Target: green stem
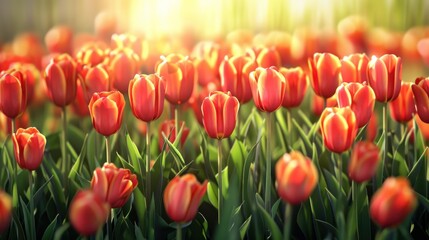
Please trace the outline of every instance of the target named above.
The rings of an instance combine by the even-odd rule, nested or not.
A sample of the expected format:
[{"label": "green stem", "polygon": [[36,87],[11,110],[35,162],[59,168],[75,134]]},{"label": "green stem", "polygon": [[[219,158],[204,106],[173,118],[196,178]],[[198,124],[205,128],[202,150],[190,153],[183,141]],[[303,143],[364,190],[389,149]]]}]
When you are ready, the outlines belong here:
[{"label": "green stem", "polygon": [[418,128],[417,123],[415,117],[413,119],[413,131],[414,137],[414,141],[413,145],[414,144],[413,148],[414,152],[413,161],[412,165],[409,166],[414,166],[418,158],[417,153],[417,143],[416,145],[418,137],[417,134],[418,133],[417,126]]},{"label": "green stem", "polygon": [[[146,192],[147,202],[148,204],[151,198],[151,185],[150,166],[150,133],[150,122],[147,122],[146,135]],[[146,205],[149,206],[149,205],[150,204]]]},{"label": "green stem", "polygon": [[66,150],[67,144],[66,146],[67,140],[67,118],[66,107],[63,107],[62,110],[62,124],[63,124],[61,144],[62,162],[63,172],[68,172],[69,168],[68,166],[69,164],[67,160],[67,154]]},{"label": "green stem", "polygon": [[30,239],[34,240],[35,238],[36,240],[36,232],[34,214],[34,191],[33,180],[33,176],[32,171],[30,171],[29,176],[29,180],[30,196],[30,200],[29,198],[30,204],[30,215],[31,213],[30,220],[30,227],[31,231],[30,235]]},{"label": "green stem", "polygon": [[[355,201],[359,201],[359,183],[352,181],[352,200],[354,204],[355,202]],[[355,211],[355,221],[356,227],[357,239],[361,239],[359,237],[359,210],[358,208],[359,204],[358,202],[355,204],[355,208],[352,210]]]},{"label": "green stem", "polygon": [[265,189],[265,207],[266,211],[270,212],[271,202],[271,160],[272,162],[271,155],[271,151],[272,153],[271,146],[271,141],[272,133],[271,135],[272,128],[271,117],[271,113],[267,112],[266,121],[266,134],[267,140],[266,138],[267,143],[266,152],[267,152],[266,167]]},{"label": "green stem", "polygon": [[[178,138],[179,126],[179,115],[178,117],[179,111],[178,112],[179,108],[179,105],[175,105],[174,107],[175,126],[175,133],[176,139]],[[180,146],[180,145],[181,144],[177,145]]]},{"label": "green stem", "polygon": [[288,143],[289,151],[293,150],[292,149],[292,122],[291,113],[291,109],[286,109],[287,124],[288,136]]},{"label": "green stem", "polygon": [[344,239],[344,229],[345,231],[344,224],[343,201],[342,194],[342,161],[341,154],[338,154],[337,167],[337,171],[338,191],[337,195],[336,212],[336,218],[338,233],[338,239]]},{"label": "green stem", "polygon": [[109,138],[108,136],[105,137],[106,153],[106,162],[109,163],[111,162],[111,151],[110,147]]},{"label": "green stem", "polygon": [[287,203],[286,204],[285,214],[284,225],[284,231],[283,240],[289,240],[290,238],[291,233],[291,229],[292,217],[293,207],[291,204]]},{"label": "green stem", "polygon": [[222,182],[222,150],[221,139],[216,140],[218,141],[218,147],[218,224],[220,224],[221,220],[221,213],[223,205],[223,201]]},{"label": "green stem", "polygon": [[[18,194],[17,183],[17,174],[18,168],[14,153],[12,155],[11,159],[13,170],[13,178],[14,176],[12,183],[13,203],[13,207],[16,208],[18,207],[19,203],[18,198],[19,198]],[[12,140],[12,137],[15,132],[15,119],[11,119],[11,132],[10,137]]]},{"label": "green stem", "polygon": [[177,223],[176,234],[176,240],[182,240],[182,227],[180,223]]},{"label": "green stem", "polygon": [[381,170],[380,169],[381,174],[378,176],[377,177],[377,188],[381,185],[383,177],[384,167],[387,161],[388,143],[388,128],[387,109],[387,104],[384,104],[383,107],[383,130],[384,140],[383,145],[384,143],[383,157],[380,168]]}]

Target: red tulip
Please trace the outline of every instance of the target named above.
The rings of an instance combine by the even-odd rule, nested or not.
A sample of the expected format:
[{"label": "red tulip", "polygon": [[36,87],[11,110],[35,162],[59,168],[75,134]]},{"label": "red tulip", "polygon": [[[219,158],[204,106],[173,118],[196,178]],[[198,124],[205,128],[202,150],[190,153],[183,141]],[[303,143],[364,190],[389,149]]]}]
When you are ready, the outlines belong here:
[{"label": "red tulip", "polygon": [[111,43],[112,49],[123,48],[129,48],[133,50],[138,56],[140,60],[140,65],[141,65],[147,60],[149,53],[149,46],[148,41],[147,41],[140,37],[129,33],[124,33],[126,34],[113,34],[111,37]]},{"label": "red tulip", "polygon": [[48,31],[45,36],[45,43],[50,53],[65,53],[70,54],[72,53],[73,41],[73,33],[71,29],[69,27],[65,26],[55,26]]},{"label": "red tulip", "polygon": [[15,69],[20,72],[21,72],[24,80],[26,81],[27,85],[27,99],[26,97],[27,102],[26,105],[28,105],[32,104],[33,99],[36,85],[37,84],[39,83],[41,78],[41,74],[39,70],[35,65],[31,64],[17,63],[15,63],[10,66],[11,69]]},{"label": "red tulip", "polygon": [[204,87],[199,91],[195,91],[193,96],[190,99],[188,103],[190,104],[196,118],[200,125],[203,126],[203,118],[201,108],[202,103],[207,96],[209,96],[210,93],[219,89],[219,87],[213,83],[210,83]]},{"label": "red tulip", "polygon": [[348,170],[348,174],[350,178],[354,181],[359,183],[370,180],[374,175],[377,169],[378,164],[380,161],[379,153],[380,151],[378,147],[372,142],[366,142],[362,141],[355,144],[353,148],[349,165]]},{"label": "red tulip", "polygon": [[[4,115],[4,114],[0,112],[0,129],[2,133],[3,131],[5,135],[7,135],[11,134],[12,130],[12,120]],[[28,128],[29,124],[29,115],[27,111],[26,110],[23,114],[18,117],[14,119],[15,123],[15,128]],[[1,132],[0,135],[1,137]]]},{"label": "red tulip", "polygon": [[98,197],[93,191],[89,190],[84,190],[78,192],[75,196],[70,204],[69,212],[69,216],[72,226],[76,229],[79,234],[87,236],[96,234],[97,230],[101,228],[107,220],[110,212],[110,208],[108,203],[104,202],[104,200]]},{"label": "red tulip", "polygon": [[342,81],[345,82],[356,82],[363,83],[367,82],[367,66],[369,61],[369,57],[366,54],[362,53],[363,54],[354,54],[347,56],[343,57],[341,61],[341,71]]},{"label": "red tulip", "polygon": [[231,94],[229,91],[227,94],[219,91],[213,91],[209,96],[205,98],[201,106],[201,109],[203,117],[203,124],[206,131],[209,137],[219,139],[226,138],[230,136],[234,130],[236,125],[239,106],[239,103],[236,97],[231,96]]},{"label": "red tulip", "polygon": [[9,118],[14,119],[20,115],[25,111],[27,104],[27,82],[23,75],[20,71],[12,70],[0,73],[0,111]]},{"label": "red tulip", "polygon": [[324,109],[325,105],[325,99],[319,96],[314,94],[312,98],[311,107],[312,113],[317,116],[320,116],[322,113]]},{"label": "red tulip", "polygon": [[172,179],[165,188],[163,196],[164,205],[168,216],[174,221],[180,223],[185,223],[191,221],[195,216],[202,198],[206,192],[207,188],[207,180],[200,184],[194,175],[190,174],[185,174],[183,177],[177,176]]},{"label": "red tulip", "polygon": [[133,50],[129,48],[119,48],[114,50],[109,53],[109,64],[110,74],[111,80],[115,89],[116,89],[122,93],[127,93],[128,88],[130,80],[133,79],[134,75],[139,73],[139,62],[140,60],[137,54],[133,52]]},{"label": "red tulip", "polygon": [[84,74],[82,74],[82,79],[81,83],[83,83],[82,88],[84,92],[85,101],[88,103],[95,92],[109,91],[110,87],[110,78],[107,70],[106,69],[107,66],[103,65],[104,64],[100,64],[93,67],[84,67]]},{"label": "red tulip", "polygon": [[302,102],[306,93],[308,85],[308,81],[307,76],[300,66],[295,68],[280,68],[279,72],[284,76],[286,84],[284,97],[283,99],[282,106],[289,109],[291,108],[298,107]]},{"label": "red tulip", "polygon": [[258,67],[266,68],[275,67],[280,68],[281,66],[281,60],[280,55],[277,51],[276,49],[263,47],[264,48],[256,48],[250,49],[247,51],[247,55],[251,57],[253,60],[257,62]]},{"label": "red tulip", "polygon": [[[163,134],[167,137],[169,141],[173,143],[176,139],[175,122],[175,120],[165,120],[160,126],[158,135],[159,137],[159,149],[161,150],[164,145],[165,141],[164,140]],[[183,128],[181,136],[180,143],[183,146],[189,134],[190,130],[189,128],[185,126],[185,124],[182,120],[179,124],[179,129],[183,124]],[[165,148],[168,149],[168,146]]]},{"label": "red tulip", "polygon": [[402,223],[403,220],[413,211],[417,204],[416,197],[407,179],[403,177],[391,177],[386,179],[381,187],[374,195],[371,200],[370,207],[370,214],[372,219],[383,228],[394,227]]},{"label": "red tulip", "polygon": [[355,113],[358,127],[360,128],[366,125],[369,121],[374,108],[375,100],[375,95],[373,91],[370,87],[365,84],[355,82],[353,83],[342,83],[337,89],[337,102],[339,107],[345,107],[350,106],[354,113]]},{"label": "red tulip", "polygon": [[123,96],[120,92],[116,91],[112,91],[110,92],[104,92],[94,93],[88,106],[94,128],[101,134],[105,136],[109,136],[115,133],[120,129],[122,121],[124,106],[125,108],[125,101]]},{"label": "red tulip", "polygon": [[413,93],[412,88],[412,84],[408,82],[403,82],[401,88],[400,92],[397,98],[389,103],[390,112],[393,119],[398,122],[403,122],[403,123],[407,122],[413,118],[413,114],[415,113],[415,106]]},{"label": "red tulip", "polygon": [[76,96],[77,74],[77,66],[73,59],[67,54],[64,54],[53,57],[50,61],[45,71],[46,77],[45,77],[48,95],[55,105],[59,107],[64,107],[68,105],[73,102]]},{"label": "red tulip", "polygon": [[367,125],[366,130],[366,140],[372,142],[374,141],[377,135],[378,129],[378,118],[376,112],[373,112]]},{"label": "red tulip", "polygon": [[308,62],[311,75],[310,81],[314,91],[317,95],[326,99],[332,96],[341,82],[340,74],[341,68],[341,63],[337,56],[329,53],[315,53],[313,58],[309,58]]},{"label": "red tulip", "polygon": [[4,232],[7,228],[8,229],[11,219],[12,215],[12,198],[5,192],[0,190],[0,233]]},{"label": "red tulip", "polygon": [[253,99],[256,106],[259,110],[267,112],[273,112],[278,109],[281,105],[285,94],[286,82],[282,74],[281,74],[273,67],[268,68],[257,68],[255,71],[251,72],[249,76]]},{"label": "red tulip", "polygon": [[91,67],[93,67],[101,63],[105,60],[106,56],[106,53],[105,48],[102,43],[95,43],[91,42],[83,46],[76,54],[76,61],[80,64],[85,65]]},{"label": "red tulip", "polygon": [[197,81],[199,85],[203,87],[209,84],[210,83],[217,84],[219,80],[217,78],[217,70],[213,69],[210,65],[207,59],[195,59],[194,62],[195,67],[197,74]]},{"label": "red tulip", "polygon": [[312,161],[307,157],[298,152],[293,151],[289,154],[286,152],[276,164],[275,169],[276,175],[277,191],[281,199],[291,204],[298,204],[308,199],[318,182],[318,173],[316,168]]},{"label": "red tulip", "polygon": [[429,123],[429,107],[428,109],[429,103],[429,78],[417,78],[415,84],[412,85],[412,89],[415,101],[415,105],[416,107],[417,113],[422,121],[426,123]]},{"label": "red tulip", "polygon": [[158,119],[161,115],[164,108],[165,86],[163,79],[159,75],[155,74],[146,75],[142,74],[136,74],[134,79],[130,81],[128,93],[132,112],[137,118],[143,121],[148,122]]},{"label": "red tulip", "polygon": [[90,113],[89,114],[88,104],[85,98],[85,96],[83,88],[81,84],[81,80],[78,80],[77,83],[76,97],[75,100],[72,105],[72,109],[74,113],[81,117],[84,117],[89,115]]},{"label": "red tulip", "polygon": [[402,76],[402,62],[401,58],[396,56],[392,54],[386,54],[379,58],[373,56],[371,60],[368,64],[368,80],[369,84],[373,89],[376,96],[376,100],[380,102],[388,102],[396,99],[399,94],[401,88]]},{"label": "red tulip", "polygon": [[357,125],[356,118],[354,113],[349,106],[344,108],[325,108],[320,118],[320,124],[322,135],[324,141],[324,145],[331,151],[337,153],[342,153],[350,148],[356,136],[357,130]]},{"label": "red tulip", "polygon": [[131,173],[129,169],[122,168],[118,168],[112,163],[105,163],[103,167],[95,169],[93,175],[91,182],[91,187],[95,194],[105,201],[109,203],[112,208],[119,208],[123,206],[128,200],[133,191],[137,186],[137,176]]},{"label": "red tulip", "polygon": [[22,169],[26,169],[31,171],[37,169],[40,165],[43,159],[46,142],[45,136],[40,133],[36,128],[32,127],[26,129],[20,128],[12,135],[14,150],[15,158],[18,164]]}]

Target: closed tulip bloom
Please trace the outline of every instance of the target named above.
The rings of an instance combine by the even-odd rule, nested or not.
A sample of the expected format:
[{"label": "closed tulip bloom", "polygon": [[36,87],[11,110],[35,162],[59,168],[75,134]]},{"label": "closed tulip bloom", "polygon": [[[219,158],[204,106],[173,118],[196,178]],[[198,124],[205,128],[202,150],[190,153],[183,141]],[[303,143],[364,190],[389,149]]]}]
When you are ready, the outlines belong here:
[{"label": "closed tulip bloom", "polygon": [[123,206],[128,200],[133,191],[137,186],[137,176],[131,173],[129,169],[122,168],[118,168],[112,163],[105,163],[103,167],[95,169],[93,175],[91,182],[91,187],[95,194],[110,204],[110,207],[115,208],[119,208]]},{"label": "closed tulip bloom", "polygon": [[26,99],[27,101],[26,105],[28,105],[32,104],[32,103],[34,96],[36,85],[40,83],[39,82],[41,78],[41,74],[39,70],[36,66],[32,64],[18,62],[11,65],[9,69],[14,69],[22,73],[23,78],[25,81],[27,85],[27,95]]},{"label": "closed tulip bloom", "polygon": [[115,133],[120,129],[122,121],[124,106],[125,108],[125,101],[123,96],[120,92],[116,91],[111,91],[109,92],[104,92],[94,93],[88,106],[94,128],[101,134],[105,136],[109,136]]},{"label": "closed tulip bloom", "polygon": [[365,54],[364,53],[360,54],[356,53],[357,54],[352,54],[348,56],[343,57],[341,61],[341,71],[342,81],[345,82],[357,82],[362,83],[367,82],[367,66],[369,62],[369,57]]},{"label": "closed tulip bloom", "polygon": [[110,209],[109,204],[102,199],[97,196],[93,191],[89,190],[80,190],[75,196],[70,204],[69,213],[69,218],[72,225],[76,230],[80,234],[85,236],[94,235],[104,224],[107,220],[109,215]]},{"label": "closed tulip bloom", "polygon": [[225,93],[219,91],[215,91],[210,93],[210,95],[204,99],[202,103],[201,108],[203,119],[203,124],[206,131],[209,137],[219,139],[226,138],[230,136],[234,130],[236,125],[239,106],[239,103],[236,97],[231,96],[231,92]]},{"label": "closed tulip bloom", "polygon": [[46,86],[48,91],[48,95],[55,105],[59,107],[64,107],[68,105],[73,102],[76,96],[77,74],[77,65],[71,57],[67,54],[62,54],[52,58],[49,63],[45,70],[45,75]]},{"label": "closed tulip bloom", "polygon": [[309,58],[308,62],[311,75],[310,81],[314,91],[317,95],[326,99],[334,95],[337,88],[341,82],[340,74],[341,68],[341,63],[337,56],[330,53],[315,53],[313,58]]},{"label": "closed tulip bloom", "polygon": [[312,98],[311,104],[311,108],[312,112],[315,116],[320,116],[322,113],[324,109],[325,105],[325,99],[319,96],[314,94]]},{"label": "closed tulip bloom", "polygon": [[274,67],[266,68],[262,68],[258,67],[255,71],[251,72],[249,76],[253,99],[256,106],[259,110],[266,112],[273,112],[278,109],[281,105],[285,94],[286,82],[282,74],[279,73]]},{"label": "closed tulip bloom", "polygon": [[[165,120],[160,126],[158,134],[159,138],[159,149],[161,150],[164,145],[165,141],[164,140],[163,134],[167,137],[169,141],[173,143],[176,139],[175,122],[175,120]],[[183,126],[183,130],[182,130],[180,142],[181,146],[183,146],[189,134],[190,130],[189,128],[185,126],[183,121],[182,120],[179,124],[179,130],[181,126]],[[168,145],[166,148],[168,149]]]},{"label": "closed tulip bloom", "polygon": [[217,70],[213,69],[213,68],[209,63],[207,59],[195,59],[194,61],[195,67],[197,74],[197,81],[200,86],[204,87],[211,83],[213,84],[217,84],[219,80],[217,78]]},{"label": "closed tulip bloom", "polygon": [[185,223],[193,220],[198,210],[199,205],[202,199],[206,192],[207,188],[207,180],[200,184],[196,178],[193,174],[186,174],[182,177],[178,176],[174,177],[168,184],[164,190],[163,199],[167,215],[174,221],[180,223]]},{"label": "closed tulip bloom", "polygon": [[401,58],[396,56],[392,54],[386,54],[379,58],[373,56],[368,65],[367,71],[369,84],[373,89],[375,93],[377,101],[382,102],[388,102],[392,100],[396,99],[399,94],[401,88],[402,76],[402,62]]},{"label": "closed tulip bloom", "polygon": [[415,105],[416,107],[417,113],[422,121],[429,124],[429,78],[417,78],[415,82],[416,83],[412,85],[412,89],[415,101]]},{"label": "closed tulip bloom", "polygon": [[341,108],[337,108],[325,108],[320,118],[320,124],[322,135],[324,141],[324,145],[331,151],[337,153],[342,153],[350,148],[356,136],[357,130],[357,125],[356,118],[354,113],[350,107]]},{"label": "closed tulip bloom", "polygon": [[255,48],[247,50],[247,55],[251,57],[253,60],[257,62],[258,67],[267,68],[269,68],[273,66],[279,68],[281,67],[281,59],[280,55],[276,49],[272,48],[263,47],[261,48]]},{"label": "closed tulip bloom", "polygon": [[12,70],[0,73],[0,111],[9,118],[14,119],[20,115],[25,111],[27,104],[27,84],[26,80],[23,75],[20,71]]},{"label": "closed tulip bloom", "polygon": [[366,140],[372,142],[374,141],[377,135],[378,129],[378,118],[376,112],[373,112],[367,125],[366,130]]},{"label": "closed tulip bloom", "polygon": [[370,216],[375,222],[383,228],[395,227],[402,223],[405,218],[413,211],[417,204],[416,196],[407,179],[403,177],[389,177],[384,182],[380,189],[375,193],[371,200],[370,207]]},{"label": "closed tulip bloom", "polygon": [[73,46],[73,33],[71,29],[67,26],[62,25],[64,26],[56,26],[52,28],[46,33],[45,38],[44,38],[47,49],[52,53],[66,53],[71,54]]},{"label": "closed tulip bloom", "polygon": [[203,126],[203,120],[201,108],[202,103],[207,96],[209,96],[210,93],[219,89],[220,88],[213,83],[210,83],[198,91],[196,91],[192,97],[190,99],[188,103],[189,103],[194,113],[194,115],[200,125]]},{"label": "closed tulip bloom", "polygon": [[407,122],[413,118],[413,114],[415,113],[415,106],[413,93],[412,88],[412,83],[408,82],[403,82],[401,88],[400,92],[397,98],[389,103],[390,112],[392,117],[395,121],[404,123]]},{"label": "closed tulip bloom", "polygon": [[106,53],[105,48],[102,43],[92,43],[92,42],[82,46],[82,47],[76,54],[76,58],[77,62],[83,65],[90,66],[90,67],[95,66],[101,63],[105,60],[106,56]]},{"label": "closed tulip bloom", "polygon": [[110,87],[110,79],[107,69],[106,71],[106,66],[99,64],[98,66],[85,68],[85,73],[82,77],[84,79],[80,82],[83,83],[82,87],[84,91],[85,101],[89,102],[92,96],[95,92],[109,91]]},{"label": "closed tulip bloom", "polygon": [[44,151],[46,143],[46,139],[35,127],[31,127],[26,129],[21,128],[16,131],[12,136],[15,158],[18,164],[22,169],[26,169],[31,171],[37,169],[40,165],[44,155]]},{"label": "closed tulip bloom", "polygon": [[293,151],[289,154],[284,154],[276,164],[275,168],[277,188],[277,191],[280,197],[284,201],[291,204],[298,204],[308,199],[318,182],[318,173],[316,167],[310,159],[300,153],[300,152]]},{"label": "closed tulip bloom", "polygon": [[133,52],[133,50],[129,48],[119,48],[110,52],[109,57],[109,64],[110,74],[111,80],[113,84],[113,87],[122,93],[126,94],[127,92],[130,80],[133,79],[134,75],[139,72],[139,62],[140,60],[137,54]]},{"label": "closed tulip bloom", "polygon": [[9,195],[5,192],[0,190],[0,233],[4,232],[7,228],[8,229],[11,219],[12,215],[12,199],[10,195]]},{"label": "closed tulip bloom", "polygon": [[143,121],[148,122],[158,119],[161,115],[164,108],[165,86],[163,79],[159,75],[155,74],[146,75],[144,74],[137,74],[130,82],[128,91],[131,109],[135,117]]},{"label": "closed tulip bloom", "polygon": [[279,72],[284,76],[286,84],[285,90],[285,94],[283,99],[282,106],[289,109],[291,108],[298,107],[302,102],[306,93],[307,88],[308,84],[307,76],[300,66],[295,68],[280,68]]},{"label": "closed tulip bloom", "polygon": [[375,100],[375,96],[374,92],[370,87],[365,84],[355,82],[353,83],[342,83],[337,89],[337,102],[339,107],[345,107],[350,106],[355,114],[357,122],[358,127],[360,128],[366,125],[369,121],[374,108]]},{"label": "closed tulip bloom", "polygon": [[222,90],[226,92],[230,91],[232,95],[238,99],[240,103],[245,103],[251,100],[252,94],[250,87],[249,78],[249,74],[257,68],[256,62],[249,57],[243,56],[235,56],[230,58],[226,57],[222,62],[219,69],[221,78],[221,82]]},{"label": "closed tulip bloom", "polygon": [[349,165],[348,170],[348,174],[350,178],[354,181],[359,183],[370,180],[374,175],[377,169],[380,159],[379,155],[380,151],[378,147],[372,142],[362,141],[355,144],[353,148]]},{"label": "closed tulip bloom", "polygon": [[89,116],[89,112],[87,100],[86,101],[85,96],[83,88],[81,82],[81,80],[78,80],[77,83],[77,89],[75,101],[72,104],[72,109],[74,113],[81,117],[84,117]]}]

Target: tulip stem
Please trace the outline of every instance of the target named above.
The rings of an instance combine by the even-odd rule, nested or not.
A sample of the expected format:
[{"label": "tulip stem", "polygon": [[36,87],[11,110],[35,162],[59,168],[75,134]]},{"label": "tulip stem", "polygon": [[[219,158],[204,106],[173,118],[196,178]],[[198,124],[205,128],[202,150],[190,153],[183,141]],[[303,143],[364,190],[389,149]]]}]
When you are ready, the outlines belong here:
[{"label": "tulip stem", "polygon": [[[359,183],[354,181],[352,181],[352,200],[355,205],[353,211],[355,211],[355,221],[356,227],[357,239],[361,239],[359,237],[359,220],[358,222],[359,216],[359,209],[358,211],[359,202],[355,202],[358,201],[359,201]],[[352,236],[348,236],[351,237],[347,239],[351,239]]]},{"label": "tulip stem", "polygon": [[270,212],[271,200],[271,163],[272,159],[271,158],[271,154],[272,150],[271,150],[272,124],[271,113],[267,112],[266,119],[266,138],[267,136],[266,143],[266,149],[267,155],[266,164],[266,168],[265,189],[265,207],[266,211]]},{"label": "tulip stem", "polygon": [[291,113],[291,109],[286,109],[287,111],[286,110],[287,123],[288,137],[288,141],[289,151],[293,150],[292,149],[292,122]]},{"label": "tulip stem", "polygon": [[33,179],[33,175],[31,170],[29,173],[29,180],[30,196],[29,200],[30,206],[30,234],[29,239],[33,239],[32,240],[36,239],[35,227],[34,210],[34,194]]},{"label": "tulip stem", "polygon": [[178,138],[179,126],[179,115],[178,117],[179,111],[179,105],[175,105],[174,109],[175,115],[174,113],[175,117],[174,115],[175,119],[175,133],[176,139]]},{"label": "tulip stem", "polygon": [[69,164],[66,158],[67,158],[67,154],[66,150],[67,144],[67,118],[66,107],[63,107],[62,110],[62,118],[63,126],[62,133],[61,146],[62,158],[62,162],[63,172],[68,172],[69,168]]},{"label": "tulip stem", "polygon": [[[11,158],[13,170],[13,176],[14,176],[12,188],[13,198],[13,208],[18,207],[19,202],[18,199],[17,179],[17,163],[15,158],[14,160],[15,155],[13,154]],[[15,129],[15,119],[11,119],[11,136],[10,134],[11,139],[16,130]]]},{"label": "tulip stem", "polygon": [[221,220],[221,212],[223,205],[223,200],[222,181],[222,148],[221,139],[219,139],[217,140],[218,146],[218,224],[220,224]]},{"label": "tulip stem", "polygon": [[345,231],[344,224],[344,216],[342,206],[343,202],[342,193],[342,159],[341,154],[338,154],[337,167],[337,173],[338,189],[338,193],[336,207],[336,218],[338,233],[338,239],[345,239],[344,236],[344,229]]},{"label": "tulip stem", "polygon": [[111,162],[111,152],[110,154],[111,150],[110,148],[109,137],[107,136],[105,137],[106,153],[106,162],[109,163]]},{"label": "tulip stem", "polygon": [[176,230],[177,228],[176,235],[176,240],[182,240],[182,227],[180,223],[177,223],[176,228],[177,226]]},{"label": "tulip stem", "polygon": [[151,198],[151,185],[150,166],[150,122],[147,122],[146,135],[146,190],[147,202],[147,206],[149,206],[149,202]]},{"label": "tulip stem", "polygon": [[383,107],[383,130],[384,142],[383,159],[381,162],[380,170],[380,174],[378,176],[377,174],[376,182],[376,186],[377,188],[381,186],[382,181],[383,177],[384,167],[386,163],[387,159],[388,145],[388,128],[387,109],[387,104],[384,104]]},{"label": "tulip stem", "polygon": [[413,120],[413,126],[414,142],[414,146],[413,148],[414,152],[413,163],[409,166],[414,166],[416,162],[418,157],[417,154],[417,129],[418,125],[417,127],[416,117],[414,117]]},{"label": "tulip stem", "polygon": [[288,240],[290,239],[291,231],[292,215],[293,209],[293,205],[289,204],[291,203],[286,203],[285,215],[284,222],[284,231],[283,240]]}]

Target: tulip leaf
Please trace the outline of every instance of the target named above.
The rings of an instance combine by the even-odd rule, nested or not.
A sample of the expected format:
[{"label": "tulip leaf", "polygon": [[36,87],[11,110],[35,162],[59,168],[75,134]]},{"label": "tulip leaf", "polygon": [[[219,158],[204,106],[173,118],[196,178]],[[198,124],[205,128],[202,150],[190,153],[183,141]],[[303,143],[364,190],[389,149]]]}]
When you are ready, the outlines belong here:
[{"label": "tulip leaf", "polygon": [[22,211],[24,223],[25,223],[24,226],[27,239],[34,239],[32,236],[33,229],[31,229],[31,224],[28,224],[31,222],[31,218],[33,218],[33,217],[30,212],[22,198],[20,198],[20,210]]},{"label": "tulip leaf", "polygon": [[86,155],[87,142],[88,138],[88,134],[86,134],[85,139],[84,137],[82,148],[80,153],[72,167],[69,173],[68,178],[68,179],[73,180],[75,179],[77,173],[81,171],[80,170],[82,167],[82,159],[84,159]]},{"label": "tulip leaf", "polygon": [[270,231],[272,239],[275,240],[280,240],[281,238],[281,232],[279,228],[274,220],[268,212],[264,209],[263,204],[261,206],[261,204],[258,200],[258,209],[260,213],[268,227]]},{"label": "tulip leaf", "polygon": [[250,224],[252,219],[252,216],[249,216],[240,227],[240,239],[244,239]]},{"label": "tulip leaf", "polygon": [[66,200],[65,196],[62,182],[57,172],[58,170],[56,166],[53,163],[52,159],[48,156],[47,156],[43,162],[42,160],[42,167],[45,178],[53,177],[52,181],[50,181],[48,187],[51,193],[56,206],[58,212],[62,218],[65,218],[66,214]]},{"label": "tulip leaf", "polygon": [[63,236],[65,232],[69,229],[70,225],[69,223],[66,223],[64,224],[60,227],[57,229],[56,228],[55,234],[53,239],[56,240],[60,240],[64,239],[64,236]]},{"label": "tulip leaf", "polygon": [[292,120],[294,127],[298,133],[300,137],[300,138],[304,143],[305,149],[302,150],[305,150],[305,155],[307,155],[307,153],[311,152],[312,148],[312,145],[309,139],[308,138],[308,134],[304,132],[304,131],[301,127],[299,123],[294,119],[292,119]]},{"label": "tulip leaf", "polygon": [[174,144],[169,141],[168,136],[167,138],[163,132],[162,134],[162,138],[163,136],[164,140],[167,144],[169,148],[169,153],[171,153],[176,162],[180,169],[185,163],[183,157],[180,152],[174,145]]},{"label": "tulip leaf", "polygon": [[134,225],[134,229],[135,239],[138,240],[144,240],[145,238],[144,239],[143,234],[139,226],[135,223]]},{"label": "tulip leaf", "polygon": [[426,159],[426,151],[425,151],[416,162],[408,175],[408,178],[410,182],[411,186],[413,186],[414,190],[422,194],[426,194],[426,184],[427,180],[426,175],[426,170],[427,166]]},{"label": "tulip leaf", "polygon": [[[207,193],[210,203],[216,208],[218,208],[218,187],[216,183],[218,178],[218,174],[216,174],[216,182],[213,182],[209,181],[207,188]],[[228,167],[225,167],[222,171],[222,193],[225,200],[228,196],[228,190],[229,186],[228,175]]]},{"label": "tulip leaf", "polygon": [[[300,209],[299,209],[297,217],[297,222],[299,227],[302,231],[305,236],[305,239],[315,239],[312,235],[313,231],[313,226],[314,223],[312,218],[312,213],[310,203],[310,201],[306,201],[302,203],[301,204]],[[313,221],[313,224],[309,223]]]},{"label": "tulip leaf", "polygon": [[[214,156],[216,152],[217,151],[213,148],[209,148],[211,147],[207,144],[207,140],[204,134],[201,132],[202,139],[202,143],[200,147],[201,153],[201,155],[204,161],[204,169],[206,177],[209,181],[210,182],[216,182],[216,178],[215,175],[211,162],[210,156]],[[209,153],[211,152],[212,154]],[[198,158],[197,161],[198,163]]]},{"label": "tulip leaf", "polygon": [[53,239],[55,231],[55,230],[57,226],[58,217],[59,215],[57,214],[55,218],[48,226],[44,232],[43,237],[42,235],[42,240],[49,240]]},{"label": "tulip leaf", "polygon": [[230,169],[229,174],[237,174],[238,179],[242,179],[243,169],[243,165],[247,156],[247,152],[245,147],[243,143],[241,141],[237,140],[235,140],[233,145],[229,153],[229,158],[227,162],[228,163],[229,171]]},{"label": "tulip leaf", "polygon": [[126,135],[126,140],[128,151],[129,156],[131,160],[131,165],[133,166],[134,172],[139,173],[140,176],[144,176],[143,171],[142,173],[142,168],[140,163],[143,162],[142,158],[137,147],[133,141],[132,140],[129,134]]},{"label": "tulip leaf", "polygon": [[140,227],[142,229],[146,220],[146,213],[147,209],[146,202],[145,198],[143,194],[139,188],[135,188],[133,192],[135,200],[133,203],[135,211],[136,211],[137,218],[139,219]]}]

